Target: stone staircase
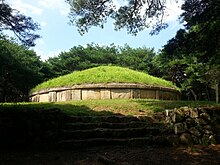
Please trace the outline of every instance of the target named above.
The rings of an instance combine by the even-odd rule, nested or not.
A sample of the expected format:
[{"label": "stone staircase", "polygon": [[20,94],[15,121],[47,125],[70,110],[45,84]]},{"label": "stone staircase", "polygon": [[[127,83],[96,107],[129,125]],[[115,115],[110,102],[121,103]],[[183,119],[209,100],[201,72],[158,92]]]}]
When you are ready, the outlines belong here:
[{"label": "stone staircase", "polygon": [[87,116],[82,117],[76,116],[68,116],[64,123],[63,128],[60,132],[59,138],[59,147],[64,148],[70,148],[87,147],[101,145],[124,145],[128,146],[147,145],[172,145],[174,136],[168,135],[166,127],[161,123],[153,121],[152,119],[146,116],[132,117],[134,116],[119,116],[96,116],[95,117]]}]

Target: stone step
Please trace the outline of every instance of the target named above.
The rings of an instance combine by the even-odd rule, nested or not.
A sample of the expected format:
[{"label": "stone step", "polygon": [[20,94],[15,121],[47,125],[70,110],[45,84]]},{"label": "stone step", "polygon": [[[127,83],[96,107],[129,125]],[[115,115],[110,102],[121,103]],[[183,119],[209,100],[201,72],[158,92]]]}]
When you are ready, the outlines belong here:
[{"label": "stone step", "polygon": [[138,122],[145,122],[152,123],[153,121],[150,117],[146,116],[125,116],[116,115],[112,116],[66,116],[65,120],[67,124],[68,123],[98,123],[102,122],[115,123],[121,123]]},{"label": "stone step", "polygon": [[142,145],[151,146],[155,145],[158,146],[173,146],[178,139],[178,136],[175,135],[171,136],[161,136],[157,135],[159,136],[138,137],[132,138],[113,138],[115,139],[109,138],[97,138],[83,139],[63,140],[58,143],[58,147],[60,148],[71,149],[85,147],[99,146],[114,145],[119,145],[124,146],[122,145],[131,146],[144,146]]},{"label": "stone step", "polygon": [[100,128],[118,129],[127,128],[138,128],[147,126],[151,126],[151,124],[145,122],[141,122],[131,121],[133,122],[125,123],[110,123],[106,122],[94,123],[66,123],[63,128],[67,130],[82,130]]},{"label": "stone step", "polygon": [[151,135],[157,135],[160,133],[160,129],[159,128],[151,127],[141,127],[139,128],[129,128],[117,129],[99,128],[92,129],[86,130],[65,130],[61,131],[60,138],[63,139],[81,139],[98,138],[128,138],[141,137],[145,137]]}]

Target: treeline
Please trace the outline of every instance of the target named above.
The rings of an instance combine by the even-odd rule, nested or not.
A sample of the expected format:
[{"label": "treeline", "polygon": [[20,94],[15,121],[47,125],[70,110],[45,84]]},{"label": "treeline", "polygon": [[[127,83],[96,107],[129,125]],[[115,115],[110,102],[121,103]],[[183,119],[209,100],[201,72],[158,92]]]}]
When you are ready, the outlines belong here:
[{"label": "treeline", "polygon": [[123,47],[118,47],[113,44],[109,46],[101,46],[92,43],[87,45],[86,47],[78,46],[71,48],[68,52],[64,52],[60,53],[57,57],[49,58],[46,62],[50,68],[53,72],[54,77],[70,73],[74,71],[83,70],[94,67],[102,65],[115,65],[119,66],[128,67],[132,69],[146,72],[150,74],[154,74],[155,70],[153,69],[154,65],[153,60],[156,55],[154,49],[142,48],[132,48],[127,45],[121,46]]},{"label": "treeline", "polygon": [[[79,46],[72,47],[68,52],[61,52],[60,54],[45,61],[41,61],[40,57],[32,50],[28,50],[26,47],[19,45],[13,41],[2,35],[1,34],[0,47],[0,98],[1,102],[28,101],[28,94],[29,90],[39,83],[55,77],[67,74],[72,72],[86,69],[102,65],[117,65],[144,72],[157,77],[161,77],[173,82],[175,84],[182,89],[183,97],[184,99],[195,100],[215,100],[215,94],[213,90],[213,82],[219,78],[215,76],[220,70],[215,71],[216,68],[206,62],[198,61],[198,57],[185,55],[183,53],[179,54],[180,53],[173,54],[169,51],[172,44],[171,39],[159,53],[155,53],[154,49],[150,49],[145,47],[139,48],[132,48],[128,45],[120,46],[116,46],[113,44],[109,46],[100,46],[96,44],[89,44],[85,47]],[[209,70],[212,66],[213,71]]]}]

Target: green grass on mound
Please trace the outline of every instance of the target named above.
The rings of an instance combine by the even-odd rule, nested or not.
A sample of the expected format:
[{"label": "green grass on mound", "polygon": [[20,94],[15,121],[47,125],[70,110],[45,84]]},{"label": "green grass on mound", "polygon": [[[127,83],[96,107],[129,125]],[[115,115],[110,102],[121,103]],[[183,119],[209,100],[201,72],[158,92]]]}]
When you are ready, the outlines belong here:
[{"label": "green grass on mound", "polygon": [[154,77],[145,73],[132,70],[131,69],[114,66],[101,66],[82,71],[78,71],[56,78],[50,80],[38,85],[30,91],[33,92],[40,90],[56,87],[63,87],[75,85],[80,84],[87,84],[104,83],[108,83],[112,82],[119,83],[141,83],[149,85],[166,87],[177,88],[170,82],[160,78]]}]

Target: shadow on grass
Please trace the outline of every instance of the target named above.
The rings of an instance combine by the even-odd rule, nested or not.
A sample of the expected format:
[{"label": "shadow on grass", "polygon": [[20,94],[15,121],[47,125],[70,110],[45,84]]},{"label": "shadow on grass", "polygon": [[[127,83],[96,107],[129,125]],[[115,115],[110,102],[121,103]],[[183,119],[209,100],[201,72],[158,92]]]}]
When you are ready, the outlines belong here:
[{"label": "shadow on grass", "polygon": [[[116,114],[110,111],[104,111],[106,110],[100,111],[95,111],[87,106],[83,105],[76,105],[70,104],[64,103],[66,104],[47,103],[43,103],[23,104],[18,104],[14,103],[12,104],[4,104],[0,105],[0,113],[1,111],[8,112],[20,112],[35,111],[40,111],[44,112],[49,111],[53,109],[61,110],[61,112],[63,112],[68,115],[81,116],[107,116],[116,115]],[[119,115],[118,113],[117,115]]]},{"label": "shadow on grass", "polygon": [[93,110],[88,107],[83,105],[59,104],[50,103],[30,104],[21,103],[23,104],[0,104],[0,151],[11,150],[33,150],[37,149],[44,150],[49,149],[54,147],[55,141],[58,141],[60,137],[59,133],[62,129],[65,124],[66,120],[70,119],[68,115],[77,116],[111,116],[116,114],[108,111],[102,111],[98,112]]}]

